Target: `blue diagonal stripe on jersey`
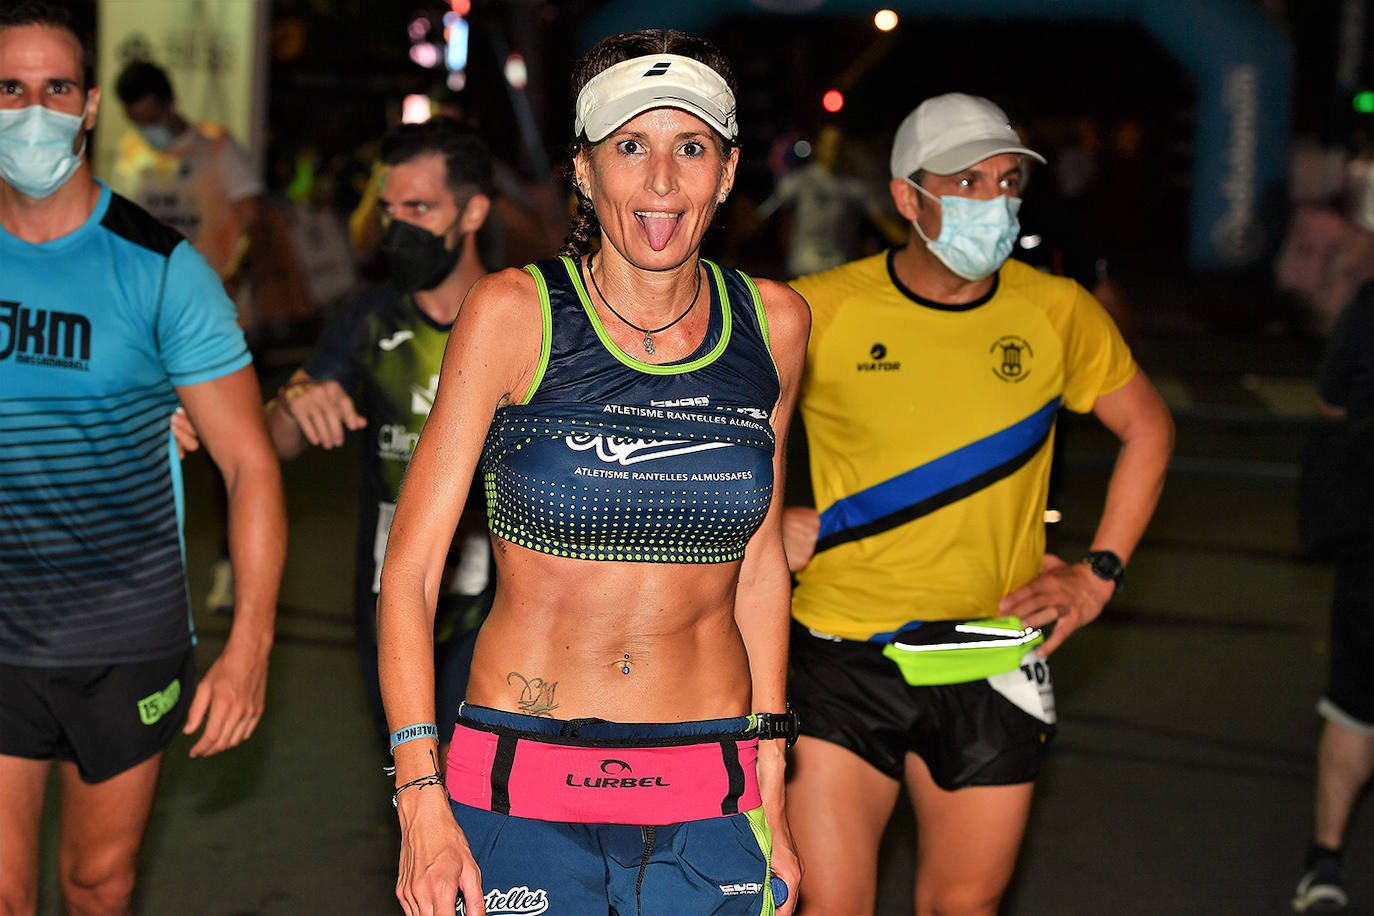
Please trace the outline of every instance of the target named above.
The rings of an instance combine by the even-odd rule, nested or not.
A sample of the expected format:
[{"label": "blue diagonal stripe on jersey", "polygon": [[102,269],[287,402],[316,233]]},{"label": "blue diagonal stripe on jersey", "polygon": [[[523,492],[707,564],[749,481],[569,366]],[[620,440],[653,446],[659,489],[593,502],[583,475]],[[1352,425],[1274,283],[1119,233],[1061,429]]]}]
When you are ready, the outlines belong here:
[{"label": "blue diagonal stripe on jersey", "polygon": [[816,548],[818,552],[851,541],[883,532],[930,513],[1008,476],[1027,462],[1041,447],[1052,429],[1061,398],[1055,397],[1030,416],[1005,429],[838,501],[821,513],[821,526]]}]

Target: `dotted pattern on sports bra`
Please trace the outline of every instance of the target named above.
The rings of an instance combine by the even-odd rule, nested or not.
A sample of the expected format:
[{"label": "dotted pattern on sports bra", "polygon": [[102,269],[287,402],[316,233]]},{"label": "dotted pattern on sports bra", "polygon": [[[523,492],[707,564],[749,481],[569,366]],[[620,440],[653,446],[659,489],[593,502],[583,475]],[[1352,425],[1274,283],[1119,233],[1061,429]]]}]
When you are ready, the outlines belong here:
[{"label": "dotted pattern on sports bra", "polygon": [[[630,449],[650,449],[698,440],[710,450],[720,444],[771,452],[771,440],[730,435],[724,430],[711,436],[625,425],[554,422],[528,418],[495,424],[492,431],[505,445],[492,441],[483,476],[491,532],[512,543],[547,554],[586,560],[680,563],[720,563],[741,559],[748,541],[767,513],[772,493],[770,456],[756,458],[769,478],[723,482],[710,480],[711,473],[686,473],[700,479],[650,485],[634,480],[632,476],[664,465],[656,461],[622,466],[613,462],[605,466],[628,476],[614,481],[556,475],[536,476],[514,469],[512,454],[534,445],[562,459],[590,453],[594,434]],[[588,451],[574,452],[569,440],[585,442]],[[682,475],[684,465],[679,461],[676,472]]]}]

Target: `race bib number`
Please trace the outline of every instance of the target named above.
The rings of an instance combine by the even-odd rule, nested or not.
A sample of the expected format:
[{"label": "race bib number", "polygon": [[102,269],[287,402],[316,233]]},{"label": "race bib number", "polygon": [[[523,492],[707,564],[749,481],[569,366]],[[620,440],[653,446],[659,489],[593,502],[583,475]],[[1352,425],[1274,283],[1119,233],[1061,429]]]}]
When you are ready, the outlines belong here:
[{"label": "race bib number", "polygon": [[380,594],[380,579],[390,530],[396,507],[395,503],[380,501],[378,505],[378,514],[375,532],[373,557],[374,561],[374,577],[372,585],[373,594]]},{"label": "race bib number", "polygon": [[[462,539],[459,561],[456,568],[446,568],[443,590],[444,595],[476,596],[482,593],[488,584],[491,572],[489,540],[484,532],[472,532]],[[397,505],[390,502],[379,502],[373,549],[374,571],[372,590],[374,594],[380,594],[380,579],[390,530]]]},{"label": "race bib number", "polygon": [[491,552],[489,539],[485,531],[469,532],[462,539],[457,569],[452,571],[447,590],[448,594],[458,594],[471,597],[481,594],[485,589],[489,581]]},{"label": "race bib number", "polygon": [[1032,649],[1022,659],[1018,667],[1010,671],[987,678],[988,683],[1001,695],[1028,714],[1048,724],[1056,724],[1055,702],[1050,671],[1047,660],[1038,657]]}]

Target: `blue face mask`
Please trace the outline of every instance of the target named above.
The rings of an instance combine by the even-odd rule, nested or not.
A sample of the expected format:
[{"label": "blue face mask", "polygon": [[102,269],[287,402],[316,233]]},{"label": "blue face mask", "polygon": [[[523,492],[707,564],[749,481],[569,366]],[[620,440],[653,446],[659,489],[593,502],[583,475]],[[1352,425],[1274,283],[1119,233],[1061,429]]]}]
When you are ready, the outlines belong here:
[{"label": "blue face mask", "polygon": [[[914,220],[913,225],[931,253],[956,275],[972,282],[993,274],[1009,257],[1020,231],[1017,215],[1021,202],[1019,198],[1003,195],[987,200],[945,195],[938,198],[941,208],[941,228],[937,239],[930,240]],[[907,179],[918,192],[934,199],[934,195]]]},{"label": "blue face mask", "polygon": [[145,142],[156,151],[164,151],[171,147],[177,139],[177,135],[173,133],[172,129],[164,124],[157,123],[146,125],[137,125],[136,129]]},{"label": "blue face mask", "polygon": [[19,109],[0,110],[0,177],[17,190],[34,199],[46,198],[66,183],[82,164],[81,152],[73,152],[74,141],[82,130],[89,102],[80,116],[62,113],[35,103]]}]

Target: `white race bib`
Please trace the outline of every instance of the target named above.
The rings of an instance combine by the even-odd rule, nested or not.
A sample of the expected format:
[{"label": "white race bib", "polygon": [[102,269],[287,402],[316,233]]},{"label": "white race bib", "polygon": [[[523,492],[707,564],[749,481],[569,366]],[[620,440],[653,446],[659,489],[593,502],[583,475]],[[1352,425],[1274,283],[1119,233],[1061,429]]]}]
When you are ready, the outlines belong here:
[{"label": "white race bib", "polygon": [[377,523],[374,536],[374,579],[372,585],[373,594],[380,594],[380,579],[390,530],[396,507],[395,503],[379,501]]},{"label": "white race bib", "polygon": [[1047,660],[1037,657],[1035,650],[1030,650],[1022,659],[1018,667],[1010,671],[987,678],[988,683],[1001,695],[1028,714],[1048,724],[1056,724],[1055,702],[1050,671]]}]

